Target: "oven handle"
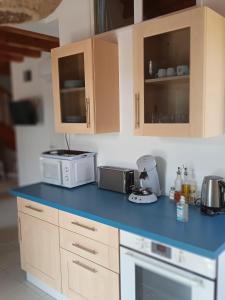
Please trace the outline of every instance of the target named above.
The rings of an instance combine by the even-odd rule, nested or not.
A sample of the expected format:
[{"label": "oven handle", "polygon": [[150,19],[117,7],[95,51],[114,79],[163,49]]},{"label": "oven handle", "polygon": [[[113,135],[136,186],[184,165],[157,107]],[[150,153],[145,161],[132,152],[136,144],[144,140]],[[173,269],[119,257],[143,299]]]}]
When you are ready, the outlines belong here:
[{"label": "oven handle", "polygon": [[199,278],[192,279],[188,279],[179,274],[174,270],[171,272],[165,268],[161,267],[162,266],[158,267],[148,263],[146,259],[142,258],[142,257],[131,252],[127,252],[126,255],[129,256],[138,264],[138,262],[149,270],[161,276],[166,277],[169,279],[175,280],[176,281],[182,284],[190,286],[195,287],[203,286],[203,280],[202,280]]}]

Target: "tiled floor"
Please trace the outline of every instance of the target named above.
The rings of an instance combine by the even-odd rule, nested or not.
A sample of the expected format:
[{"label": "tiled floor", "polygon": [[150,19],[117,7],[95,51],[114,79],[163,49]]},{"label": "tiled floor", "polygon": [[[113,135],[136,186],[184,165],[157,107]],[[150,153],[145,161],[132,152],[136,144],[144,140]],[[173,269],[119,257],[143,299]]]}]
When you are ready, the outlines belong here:
[{"label": "tiled floor", "polygon": [[0,182],[0,300],[49,300],[53,299],[53,298],[44,293],[26,281],[25,274],[20,268],[19,255],[19,249],[17,236],[16,213],[16,200],[10,197],[4,189],[4,187]]}]

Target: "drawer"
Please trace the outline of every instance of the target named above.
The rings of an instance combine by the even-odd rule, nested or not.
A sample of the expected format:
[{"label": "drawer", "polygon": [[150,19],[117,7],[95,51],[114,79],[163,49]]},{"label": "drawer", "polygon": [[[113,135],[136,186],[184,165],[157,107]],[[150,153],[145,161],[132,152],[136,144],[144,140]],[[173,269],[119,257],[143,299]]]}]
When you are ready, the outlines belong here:
[{"label": "drawer", "polygon": [[47,222],[51,223],[55,225],[58,225],[58,210],[54,208],[48,207],[48,206],[37,203],[36,202],[21,198],[17,198],[17,200],[18,210],[24,213],[40,219]]},{"label": "drawer", "polygon": [[70,251],[89,260],[105,267],[115,272],[119,273],[119,248],[114,248],[91,239],[69,231],[64,229],[60,228],[60,247]]},{"label": "drawer", "polygon": [[77,255],[71,253],[65,250],[61,249],[61,259],[62,281],[62,285],[63,293],[68,299],[73,300],[119,300],[119,275],[100,266]]},{"label": "drawer", "polygon": [[110,246],[117,248],[119,247],[119,233],[118,229],[109,226],[81,217],[68,213],[60,211],[59,212],[59,223],[60,227],[64,228],[87,237],[103,243]]}]

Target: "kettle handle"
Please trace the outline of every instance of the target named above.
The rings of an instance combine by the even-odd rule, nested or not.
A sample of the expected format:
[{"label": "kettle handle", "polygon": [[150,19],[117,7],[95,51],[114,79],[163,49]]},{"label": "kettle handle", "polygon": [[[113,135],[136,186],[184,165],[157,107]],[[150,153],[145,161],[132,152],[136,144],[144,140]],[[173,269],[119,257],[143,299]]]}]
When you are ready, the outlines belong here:
[{"label": "kettle handle", "polygon": [[219,185],[225,189],[225,181],[221,180],[219,181]]},{"label": "kettle handle", "polygon": [[224,180],[220,180],[219,183],[221,195],[221,198],[222,206],[225,207],[225,181]]}]

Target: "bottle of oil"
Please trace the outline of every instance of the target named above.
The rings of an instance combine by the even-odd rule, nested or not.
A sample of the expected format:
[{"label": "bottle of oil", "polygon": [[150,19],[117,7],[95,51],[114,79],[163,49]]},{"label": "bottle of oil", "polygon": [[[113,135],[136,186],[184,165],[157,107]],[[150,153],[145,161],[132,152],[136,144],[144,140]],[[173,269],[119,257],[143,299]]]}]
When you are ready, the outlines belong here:
[{"label": "bottle of oil", "polygon": [[191,189],[190,189],[191,187],[188,175],[188,170],[185,166],[184,170],[184,174],[182,186],[182,194],[185,198],[186,199],[186,203],[189,203]]},{"label": "bottle of oil", "polygon": [[180,201],[180,199],[182,191],[182,178],[181,169],[182,168],[178,167],[176,180],[175,181],[175,201],[178,202]]},{"label": "bottle of oil", "polygon": [[197,183],[195,177],[194,171],[192,168],[190,171],[190,181],[189,179],[190,185],[190,192],[189,203],[194,205],[196,201],[197,197]]}]

